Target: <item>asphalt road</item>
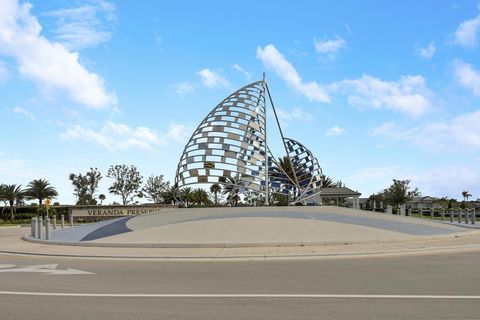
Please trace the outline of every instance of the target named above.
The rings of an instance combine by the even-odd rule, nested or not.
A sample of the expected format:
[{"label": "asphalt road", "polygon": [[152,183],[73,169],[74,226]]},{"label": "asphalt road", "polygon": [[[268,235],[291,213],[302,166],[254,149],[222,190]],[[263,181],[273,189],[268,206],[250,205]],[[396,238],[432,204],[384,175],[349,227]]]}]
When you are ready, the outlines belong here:
[{"label": "asphalt road", "polygon": [[[315,260],[218,261],[129,261],[0,255],[0,319],[245,319],[480,319],[480,252],[446,255],[412,256],[389,258],[371,258]],[[58,270],[77,269],[91,274],[53,274],[37,270],[43,268]],[[450,296],[445,298],[430,296]]]}]

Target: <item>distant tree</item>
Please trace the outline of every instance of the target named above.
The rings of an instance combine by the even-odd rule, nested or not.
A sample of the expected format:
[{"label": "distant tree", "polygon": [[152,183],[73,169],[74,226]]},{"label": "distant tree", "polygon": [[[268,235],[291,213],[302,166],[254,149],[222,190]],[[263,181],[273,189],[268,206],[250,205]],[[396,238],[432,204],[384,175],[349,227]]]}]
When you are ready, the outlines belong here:
[{"label": "distant tree", "polygon": [[203,189],[201,188],[196,188],[198,189],[194,189],[191,193],[191,201],[195,204],[200,206],[204,205],[208,205],[211,203],[210,200],[208,193]]},{"label": "distant tree", "polygon": [[123,164],[119,165],[111,166],[108,171],[107,177],[113,179],[113,183],[109,188],[109,192],[115,195],[119,195],[122,199],[123,206],[129,203],[136,197],[142,197],[141,188],[142,181],[143,177],[134,165],[128,166]]},{"label": "distant tree", "polygon": [[95,193],[98,189],[98,185],[102,177],[101,173],[99,172],[97,168],[90,168],[90,171],[87,172],[86,175],[88,183],[88,188],[90,199],[95,199]]},{"label": "distant tree", "polygon": [[463,190],[462,195],[464,199],[465,202],[466,200],[466,203],[471,196],[473,196],[468,192],[470,191],[464,191]]},{"label": "distant tree", "polygon": [[56,190],[47,180],[43,179],[37,179],[32,181],[27,185],[27,189],[25,190],[25,194],[30,197],[38,200],[39,207],[42,205],[43,199],[48,198],[54,198],[58,196],[58,192]]},{"label": "distant tree", "polygon": [[5,210],[9,203],[5,196],[5,190],[7,186],[6,184],[0,184],[0,201],[4,202],[3,203],[2,211],[0,216],[3,217],[4,213]]},{"label": "distant tree", "polygon": [[74,188],[74,194],[77,198],[77,204],[83,205],[92,204],[96,204],[95,193],[98,188],[98,184],[102,177],[101,173],[99,172],[97,168],[90,168],[90,171],[84,174],[80,173],[76,174],[71,173],[68,178],[70,179]]},{"label": "distant tree", "polygon": [[214,201],[215,205],[218,205],[218,193],[221,192],[221,186],[217,183],[214,184],[210,186],[210,191],[214,196]]},{"label": "distant tree", "polygon": [[169,204],[176,204],[178,199],[176,193],[177,192],[176,187],[175,185],[171,186],[170,186],[163,192],[162,197],[164,203]]},{"label": "distant tree", "polygon": [[10,185],[4,185],[1,189],[1,191],[0,198],[8,203],[10,207],[10,211],[8,217],[7,215],[7,220],[13,220],[15,216],[16,208],[17,205],[22,202],[25,197],[25,192],[21,187],[21,185],[12,184]]},{"label": "distant tree", "polygon": [[435,202],[439,204],[441,207],[445,209],[448,208],[449,204],[449,200],[448,197],[442,197],[438,199]]},{"label": "distant tree", "polygon": [[387,203],[395,207],[401,204],[405,204],[406,202],[411,200],[413,197],[421,195],[421,192],[416,188],[410,191],[410,187],[409,186],[410,180],[399,180],[393,179],[393,184],[388,188],[383,191],[384,196],[386,203]]},{"label": "distant tree", "polygon": [[322,175],[322,188],[336,187],[334,186],[336,186],[332,178],[329,177],[325,175]]},{"label": "distant tree", "polygon": [[164,176],[162,175],[157,176],[151,175],[147,180],[142,190],[144,194],[145,194],[147,198],[155,203],[159,203],[163,200],[163,196],[165,192],[169,187],[169,182],[164,180]]},{"label": "distant tree", "polygon": [[106,196],[104,194],[100,194],[99,197],[98,197],[101,202],[100,201],[100,205],[102,205],[104,200],[106,199]]},{"label": "distant tree", "polygon": [[340,180],[337,180],[334,184],[335,187],[340,188],[344,187],[346,186],[344,182],[343,181],[339,179]]}]

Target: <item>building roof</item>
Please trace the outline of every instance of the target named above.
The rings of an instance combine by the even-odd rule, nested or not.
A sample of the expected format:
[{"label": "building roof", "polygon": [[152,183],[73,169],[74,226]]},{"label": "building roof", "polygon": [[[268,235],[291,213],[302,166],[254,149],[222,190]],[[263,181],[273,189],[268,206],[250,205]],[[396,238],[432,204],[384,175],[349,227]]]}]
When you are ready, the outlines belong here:
[{"label": "building roof", "polygon": [[438,198],[430,196],[416,196],[418,197],[414,197],[411,199],[413,200],[407,201],[411,203],[414,202],[430,202],[438,200]]},{"label": "building roof", "polygon": [[353,191],[352,189],[345,187],[341,187],[339,188],[335,187],[332,187],[328,188],[322,188],[319,195],[323,197],[342,197],[359,196],[362,194],[357,191]]}]

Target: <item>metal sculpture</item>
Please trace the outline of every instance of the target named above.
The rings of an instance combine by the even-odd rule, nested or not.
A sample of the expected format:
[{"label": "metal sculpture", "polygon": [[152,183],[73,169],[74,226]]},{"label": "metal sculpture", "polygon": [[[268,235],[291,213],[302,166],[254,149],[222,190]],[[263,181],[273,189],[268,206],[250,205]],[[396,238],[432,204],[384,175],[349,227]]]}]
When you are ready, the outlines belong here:
[{"label": "metal sculpture", "polygon": [[[230,191],[230,196],[248,191],[256,192],[265,195],[265,205],[269,204],[270,192],[291,195],[293,202],[304,202],[320,192],[322,173],[317,160],[310,151],[300,143],[292,139],[284,138],[267,84],[265,79],[252,83],[236,91],[219,103],[204,119],[194,132],[185,147],[182,154],[176,170],[175,184],[177,195],[181,188],[192,185],[217,183],[228,187]],[[277,160],[272,156],[267,144],[267,107],[266,98],[267,94],[284,143],[288,165],[281,166]]]}]

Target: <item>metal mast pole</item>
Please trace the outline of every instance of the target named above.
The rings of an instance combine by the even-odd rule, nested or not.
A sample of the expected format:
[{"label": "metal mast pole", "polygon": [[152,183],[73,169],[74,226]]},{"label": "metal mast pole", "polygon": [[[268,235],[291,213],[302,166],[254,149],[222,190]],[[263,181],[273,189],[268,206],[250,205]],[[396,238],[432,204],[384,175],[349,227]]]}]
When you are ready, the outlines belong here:
[{"label": "metal mast pole", "polygon": [[267,138],[267,111],[266,98],[265,96],[267,92],[265,89],[267,88],[266,83],[266,75],[267,74],[263,73],[263,80],[264,94],[263,98],[264,106],[264,111],[265,119],[264,118],[265,125],[265,205],[269,207],[269,199],[270,195],[269,184],[269,166]]},{"label": "metal mast pole", "polygon": [[290,158],[289,153],[287,147],[285,143],[285,139],[279,121],[273,102],[268,86],[269,85],[265,83],[265,84],[269,98],[274,114],[280,133],[285,150],[290,163],[295,181],[298,189],[300,189],[300,187],[296,173],[295,167],[294,167],[292,159]]}]

